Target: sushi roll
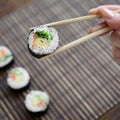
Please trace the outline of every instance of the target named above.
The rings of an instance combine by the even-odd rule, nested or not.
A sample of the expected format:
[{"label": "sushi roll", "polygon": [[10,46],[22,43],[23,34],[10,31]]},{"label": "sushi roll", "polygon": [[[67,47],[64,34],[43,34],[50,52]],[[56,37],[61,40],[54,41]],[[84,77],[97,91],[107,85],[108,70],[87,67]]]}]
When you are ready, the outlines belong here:
[{"label": "sushi roll", "polygon": [[12,62],[13,58],[13,56],[11,52],[8,48],[4,46],[0,46],[0,68],[2,68],[6,66]]},{"label": "sushi roll", "polygon": [[34,90],[32,91],[26,96],[25,101],[25,105],[28,110],[32,112],[42,112],[46,110],[48,106],[49,102],[49,97],[47,93],[45,92],[43,92],[39,90]]},{"label": "sushi roll", "polygon": [[7,80],[8,85],[13,89],[19,89],[24,87],[28,85],[30,80],[30,75],[29,74],[24,68],[20,67],[17,67],[13,69],[9,72]]},{"label": "sushi roll", "polygon": [[57,48],[59,44],[59,38],[58,33],[55,28],[46,26],[40,26],[35,28],[33,28],[35,29],[31,31],[29,35],[28,42],[28,48],[29,50],[32,54],[33,55],[36,57],[40,58],[41,57],[51,53],[55,51]]}]

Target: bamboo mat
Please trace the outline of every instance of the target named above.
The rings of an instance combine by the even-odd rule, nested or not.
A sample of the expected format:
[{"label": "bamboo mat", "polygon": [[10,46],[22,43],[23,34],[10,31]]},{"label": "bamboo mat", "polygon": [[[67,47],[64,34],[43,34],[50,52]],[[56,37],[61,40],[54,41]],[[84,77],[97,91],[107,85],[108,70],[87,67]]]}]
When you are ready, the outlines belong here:
[{"label": "bamboo mat", "polygon": [[[0,20],[0,44],[8,46],[14,55],[14,63],[8,68],[6,70],[0,71],[0,120],[61,120],[91,120],[96,119],[119,102],[120,102],[120,68],[119,64],[114,59],[111,54],[111,45],[107,36],[96,38],[75,47],[48,59],[44,61],[40,61],[32,56],[27,49],[27,33],[29,32],[29,28],[39,24],[43,24],[60,20],[64,19],[86,15],[88,10],[99,5],[104,4],[120,4],[119,0],[114,1],[112,0],[107,1],[103,0],[99,1],[93,0],[34,0],[31,4],[8,15]],[[24,105],[24,100],[27,93],[31,90],[39,90],[47,91],[50,97],[50,102],[48,110],[43,114],[34,114],[27,111]],[[29,72],[31,77],[31,81],[30,85],[26,88],[22,90],[18,91],[11,90],[7,85],[6,80],[8,70],[17,66],[23,66]],[[61,26],[57,28],[61,39],[60,46],[70,42],[85,35],[88,27],[98,23],[98,21],[94,20],[89,22],[70,24],[72,25]]]}]

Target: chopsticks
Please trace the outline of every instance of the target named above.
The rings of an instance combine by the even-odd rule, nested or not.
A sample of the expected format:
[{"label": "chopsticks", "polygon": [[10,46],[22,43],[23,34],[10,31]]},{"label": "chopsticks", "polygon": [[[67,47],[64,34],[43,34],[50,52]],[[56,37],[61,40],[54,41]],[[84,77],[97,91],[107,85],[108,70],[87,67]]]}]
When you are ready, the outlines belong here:
[{"label": "chopsticks", "polygon": [[[112,29],[107,26],[105,27],[104,28],[93,33],[87,35],[81,38],[74,41],[63,46],[59,48],[54,52],[45,56],[41,57],[40,60],[43,60],[54,55],[62,52],[68,49],[78,45],[79,44],[80,44],[91,39],[92,38],[96,37],[104,33],[112,31]],[[53,27],[63,25],[77,22],[90,20],[93,19],[98,18],[102,18],[102,16],[100,15],[90,15],[86,16],[75,18],[64,20],[60,21],[47,24],[45,24],[45,26],[49,26]],[[115,12],[120,13],[120,10],[116,10]],[[35,27],[31,28],[29,29],[34,29]]]},{"label": "chopsticks", "polygon": [[92,38],[96,37],[106,32],[108,32],[112,30],[111,28],[107,27],[106,27],[102,29],[93,33],[87,35],[83,37],[72,42],[67,44],[62,47],[59,48],[54,52],[45,56],[40,58],[39,60],[43,60],[54,55],[62,52],[68,49],[78,45],[79,44],[80,44],[86,41],[91,39]]}]

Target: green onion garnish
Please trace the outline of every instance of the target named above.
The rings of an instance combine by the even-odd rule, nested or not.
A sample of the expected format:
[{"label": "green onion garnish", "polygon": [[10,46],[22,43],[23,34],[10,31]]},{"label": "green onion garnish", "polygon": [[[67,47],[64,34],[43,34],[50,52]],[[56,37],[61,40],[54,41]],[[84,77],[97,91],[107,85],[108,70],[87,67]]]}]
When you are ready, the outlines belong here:
[{"label": "green onion garnish", "polygon": [[53,39],[53,35],[49,32],[43,30],[43,31],[38,30],[37,32],[36,30],[36,34],[41,38],[44,38],[48,40],[49,41],[51,41]]}]

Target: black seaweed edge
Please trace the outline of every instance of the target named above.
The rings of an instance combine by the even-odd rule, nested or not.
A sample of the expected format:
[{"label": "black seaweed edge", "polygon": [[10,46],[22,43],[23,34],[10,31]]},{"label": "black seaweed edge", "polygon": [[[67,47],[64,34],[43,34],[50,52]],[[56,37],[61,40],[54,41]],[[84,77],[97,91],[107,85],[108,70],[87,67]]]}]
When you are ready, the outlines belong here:
[{"label": "black seaweed edge", "polygon": [[47,108],[43,111],[41,111],[33,112],[28,109],[27,108],[24,104],[24,106],[27,112],[31,114],[32,116],[36,115],[37,116],[44,116],[46,113],[47,115],[47,113],[49,109],[50,105],[48,104]]},{"label": "black seaweed edge", "polygon": [[7,68],[14,64],[15,60],[14,62],[14,56],[11,61],[9,63],[2,67],[0,67],[0,71],[6,70]]}]

